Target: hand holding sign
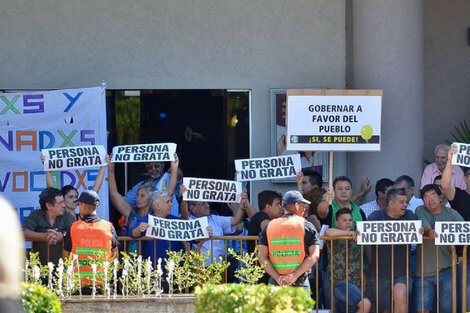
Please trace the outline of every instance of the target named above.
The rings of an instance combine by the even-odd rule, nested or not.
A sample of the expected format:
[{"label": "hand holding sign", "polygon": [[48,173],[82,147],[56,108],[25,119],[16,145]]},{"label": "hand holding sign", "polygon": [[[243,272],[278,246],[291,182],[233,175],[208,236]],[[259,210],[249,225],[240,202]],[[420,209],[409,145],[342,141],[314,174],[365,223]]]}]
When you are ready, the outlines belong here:
[{"label": "hand holding sign", "polygon": [[465,167],[470,167],[470,144],[462,143],[454,143],[451,148],[448,155],[452,157],[452,165],[464,166]]}]

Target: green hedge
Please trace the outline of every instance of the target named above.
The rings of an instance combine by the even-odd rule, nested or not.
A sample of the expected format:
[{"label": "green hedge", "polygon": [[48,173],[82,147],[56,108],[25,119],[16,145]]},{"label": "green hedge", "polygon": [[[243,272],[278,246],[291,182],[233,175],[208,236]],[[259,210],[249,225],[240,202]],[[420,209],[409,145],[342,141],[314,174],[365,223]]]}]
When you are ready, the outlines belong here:
[{"label": "green hedge", "polygon": [[61,303],[58,298],[57,295],[47,288],[41,285],[35,284],[31,284],[23,283],[21,286],[21,303],[26,313],[61,313]]},{"label": "green hedge", "polygon": [[288,313],[296,313],[309,312],[313,309],[314,303],[310,296],[310,292],[304,288],[298,287],[282,287],[271,285],[265,285],[226,284],[222,285],[207,285],[201,288],[196,288],[196,312],[199,313]]}]

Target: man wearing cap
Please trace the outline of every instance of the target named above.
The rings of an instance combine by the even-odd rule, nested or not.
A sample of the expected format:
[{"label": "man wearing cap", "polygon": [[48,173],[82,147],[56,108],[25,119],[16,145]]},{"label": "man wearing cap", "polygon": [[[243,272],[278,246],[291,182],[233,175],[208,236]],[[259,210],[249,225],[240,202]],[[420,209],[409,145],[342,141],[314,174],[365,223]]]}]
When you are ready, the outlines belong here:
[{"label": "man wearing cap", "polygon": [[114,228],[110,222],[101,219],[96,215],[96,210],[100,202],[98,194],[91,190],[84,190],[78,199],[79,206],[82,219],[73,223],[64,240],[64,258],[68,257],[70,253],[77,254],[80,264],[80,276],[86,279],[81,281],[87,284],[87,279],[91,278],[92,269],[89,263],[89,259],[111,259],[117,257],[117,247],[118,243],[116,233]]},{"label": "man wearing cap", "polygon": [[283,198],[283,203],[285,212],[284,216],[270,221],[260,234],[258,257],[260,263],[271,277],[270,282],[282,285],[304,286],[306,282],[306,272],[317,262],[319,255],[319,249],[317,235],[314,225],[303,218],[304,212],[308,207],[309,201],[303,198],[302,194],[297,191],[288,191]]}]

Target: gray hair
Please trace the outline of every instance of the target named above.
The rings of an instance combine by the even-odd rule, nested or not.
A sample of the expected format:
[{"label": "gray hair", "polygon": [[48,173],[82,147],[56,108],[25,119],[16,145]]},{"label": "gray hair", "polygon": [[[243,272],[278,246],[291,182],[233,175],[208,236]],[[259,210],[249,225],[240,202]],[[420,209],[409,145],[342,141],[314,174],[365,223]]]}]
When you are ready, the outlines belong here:
[{"label": "gray hair", "polygon": [[450,146],[446,144],[440,144],[436,146],[434,151],[434,155],[436,155],[438,151],[442,149],[446,150],[447,153],[450,150]]},{"label": "gray hair", "polygon": [[151,191],[148,196],[149,197],[149,201],[150,207],[152,210],[155,208],[155,204],[161,199],[169,195],[167,194],[169,193],[158,190],[154,190],[156,191]]},{"label": "gray hair", "polygon": [[137,192],[143,189],[147,191],[147,194],[149,194],[157,189],[153,186],[154,185],[150,183],[146,183],[142,185],[138,188]]}]

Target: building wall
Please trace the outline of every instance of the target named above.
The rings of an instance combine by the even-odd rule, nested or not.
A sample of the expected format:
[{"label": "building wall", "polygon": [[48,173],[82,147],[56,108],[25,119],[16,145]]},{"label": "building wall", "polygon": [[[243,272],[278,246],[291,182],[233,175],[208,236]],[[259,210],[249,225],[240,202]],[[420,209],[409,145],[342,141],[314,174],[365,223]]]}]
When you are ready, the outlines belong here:
[{"label": "building wall", "polygon": [[[45,0],[40,2],[27,0],[8,0],[0,3],[2,33],[0,37],[2,73],[0,77],[0,89],[49,89],[94,86],[106,80],[109,89],[252,89],[252,157],[270,156],[271,117],[270,110],[270,89],[312,87],[345,88],[345,0],[299,0],[295,1],[277,0],[176,0],[103,0],[99,1],[71,0]],[[268,181],[254,183],[254,195],[264,188],[280,188],[285,191],[290,185],[274,186]],[[345,173],[345,154],[338,154],[335,159],[337,173]]]},{"label": "building wall", "polygon": [[424,158],[433,162],[434,147],[438,144],[443,143],[445,139],[452,140],[449,131],[465,119],[470,127],[470,47],[467,35],[467,29],[470,25],[469,21],[470,11],[470,2],[466,0],[453,0],[449,1],[431,0],[426,0],[424,10],[424,48],[425,67],[424,71],[425,93],[425,110],[424,114],[425,120],[425,143]]}]

